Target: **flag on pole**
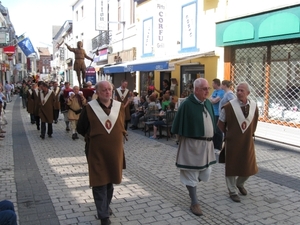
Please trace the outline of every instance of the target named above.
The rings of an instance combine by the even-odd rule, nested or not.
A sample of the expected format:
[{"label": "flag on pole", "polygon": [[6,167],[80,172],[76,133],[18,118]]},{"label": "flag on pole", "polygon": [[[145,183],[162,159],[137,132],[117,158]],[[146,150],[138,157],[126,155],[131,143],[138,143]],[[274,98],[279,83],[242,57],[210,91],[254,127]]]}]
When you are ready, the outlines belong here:
[{"label": "flag on pole", "polygon": [[27,57],[32,54],[35,53],[34,47],[33,46],[29,38],[28,37],[23,39],[19,42],[18,41],[18,45],[26,56]]}]

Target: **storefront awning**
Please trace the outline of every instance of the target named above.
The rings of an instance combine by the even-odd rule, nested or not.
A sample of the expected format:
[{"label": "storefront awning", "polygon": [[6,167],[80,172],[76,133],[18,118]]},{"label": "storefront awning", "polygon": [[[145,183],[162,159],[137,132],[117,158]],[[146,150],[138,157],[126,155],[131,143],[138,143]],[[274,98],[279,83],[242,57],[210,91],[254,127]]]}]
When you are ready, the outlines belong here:
[{"label": "storefront awning", "polygon": [[111,64],[103,64],[101,65],[97,65],[94,67],[96,72],[97,72],[102,68]]},{"label": "storefront awning", "polygon": [[211,51],[209,52],[202,53],[200,54],[192,55],[180,58],[181,59],[171,60],[169,63],[169,68],[171,68],[175,67],[176,63],[178,65],[180,65],[184,63],[189,63],[189,60],[191,64],[191,60],[199,58],[208,57],[216,56],[215,53],[215,51]]},{"label": "storefront awning", "polygon": [[117,64],[109,66],[105,66],[103,69],[105,74],[116,73],[132,72],[139,71],[170,71],[175,69],[175,65],[178,64],[185,63],[190,60],[203,57],[210,57],[215,56],[215,52],[213,51],[209,51],[211,52],[207,52],[199,54],[199,53],[200,52],[191,54],[191,53],[183,55],[183,54],[179,55],[171,56],[165,58],[157,59],[141,59],[133,61],[120,64]]},{"label": "storefront awning", "polygon": [[158,60],[154,61],[146,60],[134,60],[136,61],[128,62],[127,67],[128,71],[148,71],[161,70],[168,69],[169,67],[169,60]]},{"label": "storefront awning", "polygon": [[117,73],[121,73],[128,72],[127,65],[128,64],[122,63],[124,64],[119,64],[108,66],[103,67],[104,73],[106,74]]}]

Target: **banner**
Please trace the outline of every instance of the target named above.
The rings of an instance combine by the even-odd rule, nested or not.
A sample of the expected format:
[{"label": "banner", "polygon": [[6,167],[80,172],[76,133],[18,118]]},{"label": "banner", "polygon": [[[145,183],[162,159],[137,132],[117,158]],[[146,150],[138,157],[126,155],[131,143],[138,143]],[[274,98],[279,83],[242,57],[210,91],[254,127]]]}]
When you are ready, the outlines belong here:
[{"label": "banner", "polygon": [[95,29],[98,30],[103,30],[107,31],[108,29],[108,1],[106,0],[95,0],[95,27],[96,25]]},{"label": "banner", "polygon": [[18,45],[26,56],[27,57],[32,54],[35,53],[34,47],[33,46],[29,38],[25,38],[19,42]]},{"label": "banner", "polygon": [[152,55],[153,53],[153,21],[153,17],[146,19],[143,22],[143,56],[148,55]]}]

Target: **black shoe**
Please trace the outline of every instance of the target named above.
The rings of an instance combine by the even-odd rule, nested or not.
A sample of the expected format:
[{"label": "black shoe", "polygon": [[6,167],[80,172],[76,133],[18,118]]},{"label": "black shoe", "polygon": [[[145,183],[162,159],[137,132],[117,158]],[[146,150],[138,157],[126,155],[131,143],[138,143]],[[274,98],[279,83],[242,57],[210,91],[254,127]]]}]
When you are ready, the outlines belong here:
[{"label": "black shoe", "polygon": [[72,139],[75,140],[76,139],[75,134],[76,133],[72,134]]},{"label": "black shoe", "polygon": [[110,222],[109,218],[104,218],[106,219],[101,219],[101,225],[110,225],[111,224],[111,220]]},{"label": "black shoe", "polygon": [[37,126],[37,130],[40,130],[40,128],[41,127]]},{"label": "black shoe", "polygon": [[70,131],[70,128],[68,127],[67,126],[66,131]]},{"label": "black shoe", "polygon": [[58,121],[56,120],[54,122],[56,125]]},{"label": "black shoe", "polygon": [[135,130],[139,128],[136,126],[132,126],[132,128],[130,129]]},{"label": "black shoe", "polygon": [[39,136],[43,139],[45,139],[45,136],[41,135]]},{"label": "black shoe", "polygon": [[48,135],[49,138],[52,138],[52,135]]},{"label": "black shoe", "polygon": [[79,139],[78,135],[79,134],[75,133],[75,139]]}]

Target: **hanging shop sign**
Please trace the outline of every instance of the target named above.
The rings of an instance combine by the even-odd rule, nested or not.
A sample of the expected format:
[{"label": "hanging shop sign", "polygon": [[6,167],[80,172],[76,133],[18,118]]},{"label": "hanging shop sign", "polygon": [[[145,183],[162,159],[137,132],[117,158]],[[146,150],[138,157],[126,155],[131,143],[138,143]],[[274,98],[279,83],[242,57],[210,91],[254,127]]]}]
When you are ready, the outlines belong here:
[{"label": "hanging shop sign", "polygon": [[8,57],[8,60],[13,60],[13,57],[15,53],[15,46],[7,46],[9,47],[5,47],[4,46],[3,51]]}]

